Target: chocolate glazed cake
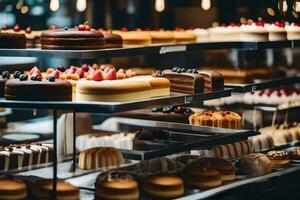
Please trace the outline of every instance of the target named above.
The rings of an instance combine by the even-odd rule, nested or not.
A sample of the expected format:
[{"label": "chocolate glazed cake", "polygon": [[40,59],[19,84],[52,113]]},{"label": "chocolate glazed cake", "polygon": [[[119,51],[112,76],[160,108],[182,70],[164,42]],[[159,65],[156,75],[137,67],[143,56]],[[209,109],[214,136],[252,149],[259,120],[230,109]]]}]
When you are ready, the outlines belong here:
[{"label": "chocolate glazed cake", "polygon": [[103,32],[104,37],[105,41],[105,48],[121,48],[122,46],[123,41],[121,36],[120,36],[116,34],[114,34],[110,32]]},{"label": "chocolate glazed cake", "polygon": [[158,75],[162,77],[166,78],[170,81],[171,85],[171,90],[172,92],[176,92],[192,94],[203,93],[204,91],[204,80],[203,76],[197,73],[197,70],[190,73],[183,68],[178,68],[176,67],[171,70],[166,70],[159,74]]},{"label": "chocolate glazed cake", "polygon": [[41,37],[41,45],[42,49],[69,49],[73,50],[94,49],[99,49],[104,48],[105,43],[103,34],[101,32],[93,30],[87,31],[78,31],[80,30],[74,28],[70,29],[63,29],[49,30],[42,32]]},{"label": "chocolate glazed cake", "polygon": [[224,80],[223,76],[219,73],[215,71],[206,71],[198,70],[198,74],[201,75],[204,79],[204,91],[207,92],[214,91],[223,90],[224,86]]},{"label": "chocolate glazed cake", "polygon": [[23,81],[18,79],[11,79],[6,82],[5,88],[5,98],[9,100],[20,100],[31,101],[29,100],[36,101],[72,101],[72,84],[67,81],[60,80],[56,80],[52,82],[45,80],[39,81],[27,80]]}]

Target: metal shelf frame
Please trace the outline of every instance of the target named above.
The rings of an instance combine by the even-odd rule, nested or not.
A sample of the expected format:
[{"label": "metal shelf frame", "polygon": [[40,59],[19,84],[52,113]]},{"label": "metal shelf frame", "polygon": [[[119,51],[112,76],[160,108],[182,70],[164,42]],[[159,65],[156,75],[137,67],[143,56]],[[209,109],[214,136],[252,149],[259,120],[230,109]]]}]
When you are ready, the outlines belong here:
[{"label": "metal shelf frame", "polygon": [[189,52],[206,50],[229,49],[248,50],[252,50],[282,48],[290,48],[300,46],[300,41],[274,41],[270,42],[219,42],[197,43],[166,45],[135,46],[125,46],[122,48],[109,49],[89,50],[45,50],[37,48],[35,49],[0,49],[0,56],[29,57],[37,57],[56,58],[79,59],[109,58],[110,57],[134,56],[139,55],[162,54],[179,53],[185,53]]}]

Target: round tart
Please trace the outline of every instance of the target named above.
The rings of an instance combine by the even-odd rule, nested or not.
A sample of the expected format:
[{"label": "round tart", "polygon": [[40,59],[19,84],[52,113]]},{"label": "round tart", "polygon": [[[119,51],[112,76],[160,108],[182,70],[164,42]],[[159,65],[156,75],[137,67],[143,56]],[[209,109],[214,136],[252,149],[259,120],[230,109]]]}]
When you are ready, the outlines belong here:
[{"label": "round tart", "polygon": [[99,32],[94,30],[86,31],[81,31],[77,29],[73,28],[69,28],[71,29],[63,29],[49,30],[42,32],[41,37],[41,45],[42,49],[71,49],[75,50],[88,49],[99,49],[104,48],[104,43],[105,43],[103,34]]},{"label": "round tart", "polygon": [[9,100],[40,101],[72,101],[72,86],[69,82],[61,80],[56,80],[53,82],[46,80],[37,81],[29,80],[22,81],[18,79],[9,79],[5,85],[5,98]]},{"label": "round tart", "polygon": [[175,42],[180,44],[181,43],[192,43],[197,41],[197,37],[196,34],[190,32],[184,31],[173,31],[174,36],[175,38]]},{"label": "round tart", "polygon": [[173,33],[169,31],[150,31],[148,32],[152,40],[152,44],[171,44],[175,43],[175,38]]},{"label": "round tart", "polygon": [[191,125],[208,126],[223,128],[240,129],[241,127],[241,116],[237,113],[230,111],[208,111],[204,112],[196,113],[190,116],[189,119]]},{"label": "round tart", "polygon": [[97,177],[96,186],[96,193],[95,191],[96,200],[138,200],[139,198],[139,192],[138,183],[133,179],[131,175],[125,173],[117,172],[107,172],[109,173],[105,176],[101,175]]},{"label": "round tart", "polygon": [[252,154],[242,156],[239,161],[239,169],[242,174],[247,175],[257,176],[264,175],[264,174],[271,173],[272,169],[270,160],[269,159],[266,155],[259,153],[250,153]]},{"label": "round tart", "polygon": [[270,159],[272,168],[279,168],[287,166],[290,162],[289,157],[287,152],[279,150],[278,151],[275,150],[267,152],[266,156]]},{"label": "round tart", "polygon": [[22,182],[17,180],[13,180],[4,178],[1,178],[0,181],[0,200],[22,200],[26,199],[27,195],[27,189],[26,184]]},{"label": "round tart", "polygon": [[[56,199],[59,200],[79,200],[79,189],[76,187],[72,185],[61,180],[58,180],[57,182]],[[53,185],[52,180],[41,180],[36,182],[35,182],[32,188],[33,190],[32,192],[35,199],[50,200],[52,199],[53,189]]]},{"label": "round tart", "polygon": [[150,196],[156,199],[158,198],[161,199],[172,199],[181,196],[184,192],[184,188],[183,181],[179,176],[168,174],[159,174],[161,175],[156,175],[148,177],[147,178],[144,182],[143,186],[143,190]]}]

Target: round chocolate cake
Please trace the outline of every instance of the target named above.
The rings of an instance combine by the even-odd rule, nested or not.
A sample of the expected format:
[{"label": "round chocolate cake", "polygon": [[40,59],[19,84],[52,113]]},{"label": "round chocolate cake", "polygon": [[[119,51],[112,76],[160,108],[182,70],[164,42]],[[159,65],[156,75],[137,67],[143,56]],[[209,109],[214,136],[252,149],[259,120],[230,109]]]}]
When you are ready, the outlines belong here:
[{"label": "round chocolate cake", "polygon": [[25,34],[5,32],[0,32],[0,48],[7,48],[18,49],[22,49],[26,48],[26,39]]},{"label": "round chocolate cake", "polygon": [[70,49],[74,50],[91,49],[99,49],[104,48],[104,43],[105,43],[103,34],[101,32],[93,30],[85,31],[81,31],[77,29],[74,28],[70,29],[63,29],[49,30],[42,32],[41,39],[41,45],[42,49]]},{"label": "round chocolate cake", "polygon": [[72,101],[72,85],[68,81],[58,80],[51,82],[47,80],[36,81],[32,80],[28,80],[22,81],[18,79],[11,79],[6,82],[5,88],[5,98],[9,100],[25,100],[31,101],[29,100],[36,101]]}]

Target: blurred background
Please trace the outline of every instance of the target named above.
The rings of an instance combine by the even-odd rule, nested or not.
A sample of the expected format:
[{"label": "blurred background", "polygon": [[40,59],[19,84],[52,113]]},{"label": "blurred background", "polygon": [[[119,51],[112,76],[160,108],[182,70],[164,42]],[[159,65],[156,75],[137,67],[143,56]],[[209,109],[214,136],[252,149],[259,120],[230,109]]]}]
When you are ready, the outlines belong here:
[{"label": "blurred background", "polygon": [[94,27],[101,27],[107,29],[119,29],[122,27],[128,27],[129,29],[142,28],[160,28],[173,29],[177,27],[187,28],[194,27],[207,27],[211,26],[213,22],[225,23],[227,24],[231,22],[238,23],[245,18],[255,19],[260,18],[266,21],[274,21],[283,20],[291,22],[299,21],[300,2],[292,0],[190,0],[186,1],[180,0],[0,0],[0,26],[6,25],[11,26],[18,24],[22,27],[30,26],[34,29],[46,29],[51,25],[55,25],[59,27],[67,26],[71,27],[87,21]]}]

